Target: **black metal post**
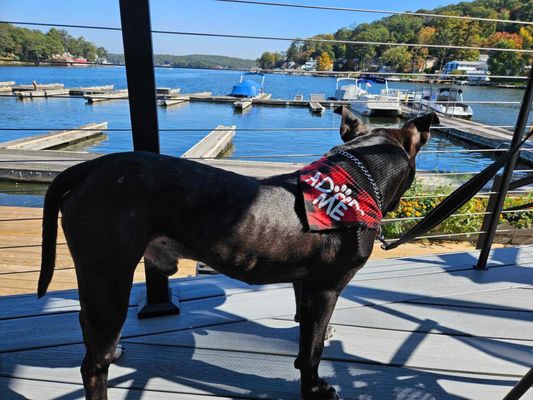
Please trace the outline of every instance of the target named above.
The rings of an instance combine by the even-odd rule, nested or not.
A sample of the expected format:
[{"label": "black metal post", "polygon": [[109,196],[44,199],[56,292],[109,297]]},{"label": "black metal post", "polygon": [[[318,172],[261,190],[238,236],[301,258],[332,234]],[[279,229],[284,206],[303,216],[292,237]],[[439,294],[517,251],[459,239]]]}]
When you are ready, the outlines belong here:
[{"label": "black metal post", "polygon": [[[502,175],[498,174],[499,175],[494,176],[491,192],[492,192],[489,197],[487,207],[486,209],[488,213],[484,215],[484,216],[480,231],[484,232],[488,232],[489,230],[493,215],[494,214],[489,213],[494,210],[496,206],[498,199],[498,192],[502,182]],[[481,233],[478,237],[476,244],[476,249],[483,249],[486,243],[487,233]]]},{"label": "black metal post", "polygon": [[[149,4],[149,0],[119,0],[128,90],[130,113],[134,150],[159,153],[159,144],[155,81]],[[178,306],[172,303],[172,297],[168,283],[168,278],[150,265],[149,261],[145,259],[146,289],[146,295],[140,295],[138,317],[142,318],[180,313]]]},{"label": "black metal post", "polygon": [[533,369],[532,368],[513,388],[504,398],[503,400],[516,400],[521,398],[533,385]]},{"label": "black metal post", "polygon": [[[508,191],[509,185],[519,154],[518,151],[508,162],[504,169],[500,185],[497,189],[498,194],[493,210],[487,209],[491,214],[491,219],[489,227],[485,236],[485,240],[475,268],[481,270],[485,269],[498,224],[500,214],[502,210],[504,201]],[[511,143],[511,147],[518,145],[523,137],[525,128],[530,114],[533,97],[533,66],[530,73],[526,90],[524,94]]]}]

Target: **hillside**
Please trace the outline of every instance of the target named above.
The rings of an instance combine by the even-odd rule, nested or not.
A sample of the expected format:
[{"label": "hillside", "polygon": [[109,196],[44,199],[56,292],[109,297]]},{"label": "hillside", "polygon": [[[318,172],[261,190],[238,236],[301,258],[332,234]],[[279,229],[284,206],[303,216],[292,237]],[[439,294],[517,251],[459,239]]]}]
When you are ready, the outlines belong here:
[{"label": "hillside", "polygon": [[[422,17],[406,15],[393,15],[371,23],[364,23],[350,28],[342,27],[335,32],[316,35],[313,39],[353,41],[406,43],[525,49],[531,49],[533,44],[533,29],[532,25],[506,24],[493,22],[443,18]],[[300,66],[312,58],[318,60],[318,70],[372,70],[384,65],[395,71],[406,72],[434,71],[440,69],[446,62],[454,59],[467,60],[477,60],[481,53],[476,50],[470,50],[445,48],[441,49],[401,46],[351,45],[298,40],[292,43],[286,52],[280,53],[265,52],[258,62],[262,68],[290,67]],[[475,0],[429,10],[418,10],[418,12],[525,21],[533,21],[533,0]],[[504,75],[517,75],[522,73],[529,60],[529,56],[516,53],[492,52],[489,59],[489,68],[493,74]]]},{"label": "hillside", "polygon": [[[188,68],[202,68],[216,69],[220,68],[225,69],[246,69],[255,68],[257,65],[255,60],[251,60],[215,55],[185,55],[181,56],[157,54],[154,57],[154,65],[167,65],[175,67]],[[124,62],[124,56],[121,54],[108,54],[107,60],[112,63],[123,64]]]}]

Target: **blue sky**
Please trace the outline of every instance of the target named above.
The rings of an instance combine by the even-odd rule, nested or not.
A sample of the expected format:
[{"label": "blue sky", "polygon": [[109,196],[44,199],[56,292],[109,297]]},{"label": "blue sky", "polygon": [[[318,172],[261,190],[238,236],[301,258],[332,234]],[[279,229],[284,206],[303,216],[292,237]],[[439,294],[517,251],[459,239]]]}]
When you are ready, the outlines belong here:
[{"label": "blue sky", "polygon": [[[320,33],[335,32],[338,28],[380,19],[386,15],[336,11],[325,11],[226,3],[217,2],[212,0],[151,0],[152,29],[157,30],[186,31],[284,37],[307,37]],[[118,0],[0,0],[0,20],[108,26],[120,27]],[[257,58],[265,51],[284,51],[290,43],[281,41],[210,38],[154,34],[153,39],[155,53],[179,54],[214,54],[247,58]],[[406,3],[381,0],[368,1],[356,0],[280,0],[287,3],[378,9],[400,11],[434,8],[459,1],[443,0],[412,0]],[[119,32],[69,28],[68,31],[75,36],[83,36],[99,45],[103,45],[111,52],[122,52],[122,40]]]}]

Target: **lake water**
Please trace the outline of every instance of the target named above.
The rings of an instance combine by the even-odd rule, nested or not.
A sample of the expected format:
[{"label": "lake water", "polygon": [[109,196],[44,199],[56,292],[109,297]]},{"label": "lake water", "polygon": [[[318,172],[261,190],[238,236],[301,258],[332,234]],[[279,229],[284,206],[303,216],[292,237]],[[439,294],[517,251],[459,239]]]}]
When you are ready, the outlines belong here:
[{"label": "lake water", "polygon": [[[341,118],[329,108],[322,116],[315,116],[305,108],[268,107],[256,106],[243,113],[235,113],[231,104],[187,103],[166,109],[158,107],[161,153],[179,156],[207,133],[220,124],[237,126],[232,157],[272,161],[310,161],[340,142],[337,129]],[[132,150],[128,102],[124,101],[112,101],[88,106],[83,99],[38,99],[22,102],[9,97],[0,97],[0,128],[38,128],[61,129],[74,127],[92,122],[107,121],[110,129],[106,139],[83,149],[89,151],[103,153]],[[127,88],[124,67],[100,67],[78,68],[52,67],[0,67],[0,81],[15,81],[19,84],[30,84],[32,80],[42,83],[64,82],[65,87],[90,86],[114,84],[116,89]],[[183,93],[209,91],[216,95],[223,95],[229,93],[233,85],[239,82],[240,73],[235,71],[217,71],[156,68],[157,87],[179,87]],[[464,145],[450,140],[442,135],[434,134],[424,150],[452,150],[447,154],[422,153],[418,159],[418,169],[459,172],[480,170],[493,160],[482,153],[458,153],[453,150],[464,149]],[[266,75],[265,91],[272,94],[272,98],[292,99],[296,94],[303,94],[307,99],[310,93],[323,93],[327,97],[334,94],[335,78],[325,78],[279,75]],[[493,125],[515,125],[519,105],[497,104],[473,104],[474,120]],[[523,91],[514,89],[496,89],[477,87],[463,87],[465,100],[476,101],[521,101]],[[44,132],[32,129],[24,131],[0,131],[1,142]],[[403,123],[400,119],[372,119],[367,123],[383,125],[397,126]],[[389,83],[390,88],[414,89],[422,87],[407,83]],[[373,84],[369,91],[377,93],[384,85]],[[295,131],[275,131],[284,128],[302,128]],[[273,131],[253,131],[258,128]],[[0,204],[5,203],[0,194]],[[6,185],[0,191],[7,192]]]}]

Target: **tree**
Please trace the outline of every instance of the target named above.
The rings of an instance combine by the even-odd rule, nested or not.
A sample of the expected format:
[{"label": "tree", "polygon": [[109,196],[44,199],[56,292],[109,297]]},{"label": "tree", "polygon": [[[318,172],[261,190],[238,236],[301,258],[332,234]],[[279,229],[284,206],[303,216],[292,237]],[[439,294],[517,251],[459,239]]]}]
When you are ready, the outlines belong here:
[{"label": "tree", "polygon": [[533,28],[531,27],[525,28],[527,27],[521,27],[519,31],[519,35],[522,41],[522,48],[525,49],[531,49],[533,46]]},{"label": "tree", "polygon": [[[488,65],[490,73],[494,75],[507,76],[516,76],[521,74],[526,62],[526,57],[523,57],[521,53],[511,52],[495,51],[489,56]],[[502,38],[493,47],[505,49],[516,49],[517,46],[516,42],[510,39]]]},{"label": "tree", "polygon": [[[379,54],[383,46],[372,44],[362,45],[348,46],[346,53],[347,58],[355,60],[361,70],[367,69],[370,64]],[[370,42],[387,42],[390,36],[390,34],[386,27],[376,24],[361,24],[354,30],[353,39],[355,41]]]},{"label": "tree", "polygon": [[331,71],[333,68],[333,61],[328,52],[324,51],[322,54],[317,57],[317,70],[320,71]]},{"label": "tree", "polygon": [[274,53],[268,52],[264,52],[261,57],[257,60],[258,64],[261,69],[271,69],[275,67],[276,63],[276,57]]},{"label": "tree", "polygon": [[4,56],[15,53],[14,52],[16,42],[13,37],[11,25],[7,24],[0,24],[0,54]]},{"label": "tree", "polygon": [[390,41],[397,43],[415,43],[417,39],[417,34],[422,28],[424,24],[424,20],[422,17],[405,15],[393,15],[395,16],[388,17],[381,20],[381,23],[387,28],[390,33]]},{"label": "tree", "polygon": [[100,59],[106,59],[108,55],[108,54],[107,50],[103,47],[98,47],[96,50],[97,57]]},{"label": "tree", "polygon": [[406,72],[410,69],[413,56],[409,51],[407,46],[399,46],[390,48],[383,53],[381,57],[382,64],[389,66],[394,70],[398,72]]}]

